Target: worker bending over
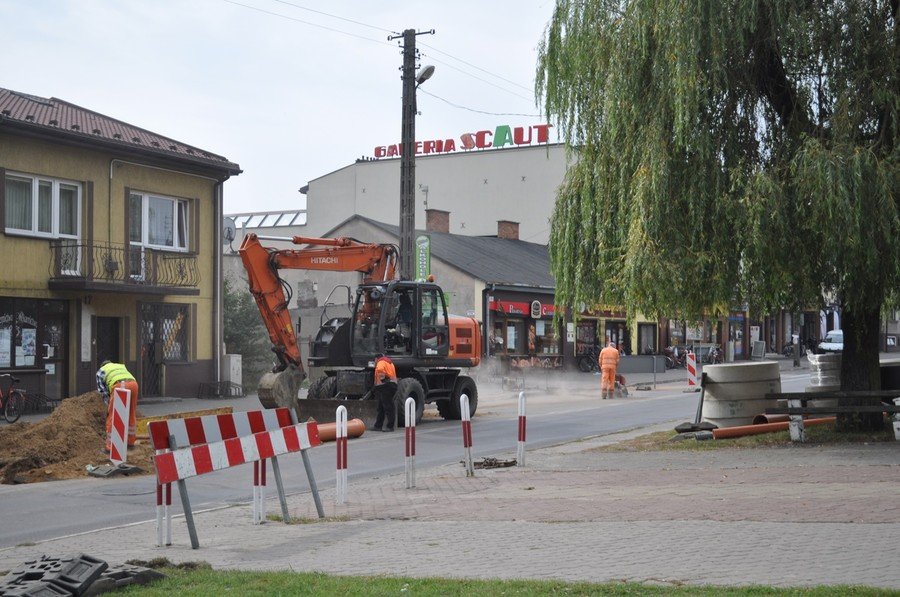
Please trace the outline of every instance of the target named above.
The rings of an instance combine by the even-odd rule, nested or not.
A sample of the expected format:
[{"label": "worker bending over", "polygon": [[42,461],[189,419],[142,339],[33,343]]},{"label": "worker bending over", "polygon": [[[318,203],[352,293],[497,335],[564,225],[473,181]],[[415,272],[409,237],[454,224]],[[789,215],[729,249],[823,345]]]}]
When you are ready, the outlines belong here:
[{"label": "worker bending over", "polygon": [[127,369],[124,364],[114,363],[105,359],[96,375],[98,390],[103,397],[104,402],[108,408],[106,423],[106,451],[109,452],[111,448],[110,439],[110,434],[112,426],[113,410],[114,401],[110,399],[115,387],[124,385],[124,388],[131,392],[130,404],[128,418],[128,431],[127,446],[132,447],[136,441],[136,406],[138,399],[139,387],[134,377]]},{"label": "worker bending over", "polygon": [[396,418],[394,398],[397,388],[397,376],[395,366],[390,358],[382,354],[378,354],[375,361],[374,384],[373,391],[378,402],[377,414],[375,424],[375,430],[390,432],[394,431]]}]

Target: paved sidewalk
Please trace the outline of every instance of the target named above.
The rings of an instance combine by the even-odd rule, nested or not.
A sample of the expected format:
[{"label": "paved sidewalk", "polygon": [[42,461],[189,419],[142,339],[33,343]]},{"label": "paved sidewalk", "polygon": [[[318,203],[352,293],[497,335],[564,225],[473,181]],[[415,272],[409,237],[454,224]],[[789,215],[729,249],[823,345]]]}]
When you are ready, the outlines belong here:
[{"label": "paved sidewalk", "polygon": [[[175,561],[204,560],[219,568],[319,571],[331,574],[433,576],[468,578],[519,578],[733,585],[757,584],[788,586],[824,584],[861,584],[900,589],[900,446],[894,443],[825,448],[812,446],[766,449],[639,453],[598,451],[604,445],[651,429],[528,451],[524,468],[480,470],[470,479],[458,463],[419,473],[417,487],[407,491],[403,474],[366,481],[350,480],[347,505],[335,506],[333,487],[320,488],[329,522],[289,525],[273,522],[253,527],[248,505],[195,514],[201,549],[191,550],[183,518],[175,519],[173,547],[154,548],[154,522],[150,522],[0,550],[0,569],[7,569],[37,555],[82,552],[114,562],[163,556]],[[315,518],[315,509],[309,494],[288,496],[292,516]],[[273,486],[268,498],[268,512],[279,513]]]}]

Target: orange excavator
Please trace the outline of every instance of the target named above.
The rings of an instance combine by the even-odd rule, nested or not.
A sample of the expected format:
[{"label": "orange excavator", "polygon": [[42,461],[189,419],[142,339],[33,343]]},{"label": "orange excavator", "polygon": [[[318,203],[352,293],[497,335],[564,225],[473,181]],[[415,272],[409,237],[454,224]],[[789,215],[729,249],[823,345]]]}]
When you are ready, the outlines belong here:
[{"label": "orange excavator", "polygon": [[[461,374],[460,368],[475,367],[481,360],[481,326],[475,318],[448,315],[443,290],[434,283],[396,280],[397,249],[394,245],[364,243],[350,238],[260,237],[253,233],[246,235],[238,252],[248,275],[249,286],[265,323],[277,361],[271,372],[264,375],[257,390],[263,407],[289,406],[297,411],[299,417],[333,417],[337,401],[346,406],[350,417],[362,418],[369,427],[374,419],[377,405],[372,396],[374,357],[380,353],[392,357],[397,373],[398,424],[404,424],[403,406],[408,397],[415,398],[417,423],[421,418],[426,403],[434,402],[444,419],[460,419],[459,396],[467,394],[472,415],[477,407],[477,388],[473,379]],[[278,273],[283,269],[360,272],[363,276],[350,317],[334,318],[323,323],[310,347],[309,365],[321,368],[325,374],[310,385],[306,401],[298,399],[299,389],[306,376],[298,341],[288,310],[289,287]],[[261,245],[260,240],[290,240],[299,249],[275,249]]]}]

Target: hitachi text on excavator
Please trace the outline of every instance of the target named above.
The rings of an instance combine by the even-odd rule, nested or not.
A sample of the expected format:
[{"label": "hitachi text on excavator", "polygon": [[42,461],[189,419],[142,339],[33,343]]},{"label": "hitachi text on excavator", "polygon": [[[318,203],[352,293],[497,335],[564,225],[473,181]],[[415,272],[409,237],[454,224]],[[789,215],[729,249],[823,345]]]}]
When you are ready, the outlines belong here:
[{"label": "hitachi text on excavator", "polygon": [[[332,417],[338,403],[347,406],[349,416],[363,419],[368,428],[374,421],[377,405],[372,395],[374,358],[379,352],[391,356],[399,376],[396,393],[398,424],[404,425],[403,405],[408,397],[415,398],[417,423],[421,418],[426,403],[434,402],[444,419],[460,419],[459,396],[468,395],[471,415],[477,408],[478,394],[475,382],[461,370],[479,365],[482,335],[479,322],[475,318],[449,315],[443,290],[434,283],[396,280],[397,249],[394,245],[364,243],[351,238],[263,237],[247,233],[238,252],[248,275],[249,287],[265,323],[277,362],[261,380],[257,391],[261,402],[267,409],[285,405],[295,409],[302,421],[311,416],[320,420]],[[326,320],[311,343],[308,366],[321,368],[325,374],[309,386],[307,400],[299,400],[299,390],[306,376],[297,335],[291,321],[285,283],[278,272],[283,269],[361,272],[363,279],[358,287],[350,316]],[[303,248],[279,249],[262,246],[261,240],[286,240]]]}]

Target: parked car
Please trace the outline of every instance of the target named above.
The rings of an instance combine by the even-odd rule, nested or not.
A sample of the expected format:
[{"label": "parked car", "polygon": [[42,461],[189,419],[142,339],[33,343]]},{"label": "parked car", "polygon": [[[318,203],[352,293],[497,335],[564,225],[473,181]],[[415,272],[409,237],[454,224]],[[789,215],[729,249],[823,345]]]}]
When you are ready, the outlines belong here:
[{"label": "parked car", "polygon": [[838,352],[842,352],[843,348],[843,335],[842,330],[833,330],[828,332],[824,340],[818,344],[818,353]]}]

